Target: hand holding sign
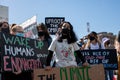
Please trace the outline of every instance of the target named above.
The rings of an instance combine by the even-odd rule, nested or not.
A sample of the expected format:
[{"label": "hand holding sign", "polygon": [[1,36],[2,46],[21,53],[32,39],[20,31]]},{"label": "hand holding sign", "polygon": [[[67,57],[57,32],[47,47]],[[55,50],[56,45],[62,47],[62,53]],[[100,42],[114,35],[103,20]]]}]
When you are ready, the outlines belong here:
[{"label": "hand holding sign", "polygon": [[23,72],[21,70],[20,68],[17,72],[12,72],[17,75]]},{"label": "hand holding sign", "polygon": [[53,68],[51,66],[47,66],[45,69],[45,70],[49,71]]},{"label": "hand holding sign", "polygon": [[82,66],[87,67],[89,66],[89,63],[88,62],[84,62],[82,65]]}]

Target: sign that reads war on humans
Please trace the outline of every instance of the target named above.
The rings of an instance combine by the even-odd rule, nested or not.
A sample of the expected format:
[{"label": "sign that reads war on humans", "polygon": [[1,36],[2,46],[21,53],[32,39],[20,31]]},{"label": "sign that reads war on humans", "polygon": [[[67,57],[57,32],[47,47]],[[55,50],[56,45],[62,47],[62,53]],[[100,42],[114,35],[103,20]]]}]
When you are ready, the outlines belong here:
[{"label": "sign that reads war on humans", "polygon": [[[20,37],[8,34],[2,33],[0,33],[0,45],[2,46],[1,49],[1,67],[3,71],[10,71],[14,72],[20,70],[24,71],[27,70],[31,70],[39,68],[41,68],[43,63],[41,60],[42,57],[43,59],[46,58],[46,57],[48,53],[47,49],[48,45],[47,46],[46,42],[44,42],[28,38]],[[38,61],[38,57],[40,58]],[[39,57],[38,55],[39,53]],[[43,61],[45,61],[44,59]]]},{"label": "sign that reads war on humans", "polygon": [[98,64],[102,63],[103,64],[105,69],[110,69],[117,70],[118,68],[118,63],[117,65],[118,61],[117,63],[117,57],[116,50],[114,49],[101,49],[97,50],[83,50],[80,52],[84,55],[85,59],[89,62],[87,63],[94,64]]},{"label": "sign that reads war on humans", "polygon": [[58,30],[58,26],[61,22],[65,21],[65,18],[63,17],[46,17],[45,19],[45,23],[49,32],[50,32],[50,34],[54,35],[57,31]]}]

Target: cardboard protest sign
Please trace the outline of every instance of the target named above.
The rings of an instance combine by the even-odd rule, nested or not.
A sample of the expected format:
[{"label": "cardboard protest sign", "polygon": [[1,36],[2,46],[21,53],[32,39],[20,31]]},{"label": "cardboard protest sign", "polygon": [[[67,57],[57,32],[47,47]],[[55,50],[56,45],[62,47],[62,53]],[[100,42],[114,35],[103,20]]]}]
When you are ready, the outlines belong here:
[{"label": "cardboard protest sign", "polygon": [[35,69],[34,72],[34,80],[105,80],[104,69],[102,64],[97,64],[99,65],[94,65],[90,67],[70,67],[56,68],[52,68],[52,69],[48,71],[44,69]]},{"label": "cardboard protest sign", "polygon": [[63,17],[46,17],[45,19],[45,23],[49,32],[51,33],[49,34],[55,35],[55,33],[56,33],[58,29],[58,25],[66,19]]},{"label": "cardboard protest sign", "polygon": [[0,47],[1,51],[1,67],[3,71],[12,71],[14,72],[20,70],[24,71],[28,70],[32,70],[35,69],[40,68],[44,65],[46,61],[45,61],[48,54],[48,46],[47,42],[44,42],[28,38],[21,37],[8,34],[2,33],[0,33],[0,45],[3,47]]},{"label": "cardboard protest sign", "polygon": [[103,64],[105,69],[108,69],[117,70],[118,68],[117,54],[115,49],[100,49],[98,50],[82,50],[81,52],[89,64],[98,64],[102,63]]}]

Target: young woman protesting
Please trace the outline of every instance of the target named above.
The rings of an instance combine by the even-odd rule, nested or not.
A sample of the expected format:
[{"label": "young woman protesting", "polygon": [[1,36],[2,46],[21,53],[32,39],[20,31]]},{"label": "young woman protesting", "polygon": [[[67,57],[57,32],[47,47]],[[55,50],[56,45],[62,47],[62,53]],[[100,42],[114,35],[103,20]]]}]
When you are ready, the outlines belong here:
[{"label": "young woman protesting", "polygon": [[50,63],[54,52],[55,52],[56,59],[55,60],[56,62],[55,67],[62,67],[73,66],[77,66],[76,60],[74,54],[75,51],[81,60],[83,65],[84,66],[88,66],[88,64],[83,56],[80,52],[79,50],[80,50],[76,42],[77,40],[76,36],[73,30],[73,26],[69,23],[71,22],[62,22],[59,27],[60,29],[61,27],[61,32],[59,33],[59,37],[53,41],[52,42],[48,50],[49,50],[49,54],[47,58],[46,67],[47,65],[46,69],[51,69]]}]

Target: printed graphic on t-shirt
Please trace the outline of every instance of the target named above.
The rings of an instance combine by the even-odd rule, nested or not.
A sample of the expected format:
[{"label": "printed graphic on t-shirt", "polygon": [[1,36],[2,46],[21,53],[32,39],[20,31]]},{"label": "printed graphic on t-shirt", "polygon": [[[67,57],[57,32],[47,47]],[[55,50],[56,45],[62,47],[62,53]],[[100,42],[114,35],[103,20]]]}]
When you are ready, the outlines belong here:
[{"label": "printed graphic on t-shirt", "polygon": [[62,47],[61,52],[61,53],[64,57],[65,60],[72,61],[71,55],[72,51],[72,47]]}]

